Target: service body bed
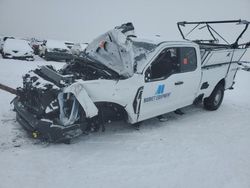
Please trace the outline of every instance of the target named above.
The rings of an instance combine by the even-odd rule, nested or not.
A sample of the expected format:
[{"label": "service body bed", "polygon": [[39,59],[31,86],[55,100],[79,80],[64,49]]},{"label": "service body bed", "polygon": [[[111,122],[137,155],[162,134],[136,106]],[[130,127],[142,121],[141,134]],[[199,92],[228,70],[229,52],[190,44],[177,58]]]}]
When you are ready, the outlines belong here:
[{"label": "service body bed", "polygon": [[234,81],[235,76],[239,67],[238,63],[246,51],[246,49],[211,49],[203,55],[206,56],[202,61],[201,70],[202,68],[202,79],[201,84],[200,91],[197,95],[204,94],[204,97],[209,97],[218,82],[218,80],[225,79],[225,89],[229,89],[233,87]]}]

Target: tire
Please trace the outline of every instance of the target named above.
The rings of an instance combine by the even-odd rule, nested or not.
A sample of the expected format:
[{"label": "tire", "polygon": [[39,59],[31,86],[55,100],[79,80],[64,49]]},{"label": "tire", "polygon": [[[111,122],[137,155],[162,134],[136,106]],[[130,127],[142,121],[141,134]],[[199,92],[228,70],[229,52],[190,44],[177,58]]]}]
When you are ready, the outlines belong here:
[{"label": "tire", "polygon": [[224,96],[224,86],[221,84],[220,84],[216,86],[211,95],[207,98],[205,98],[203,104],[204,104],[204,108],[210,111],[212,111],[217,110],[220,106],[223,100]]}]

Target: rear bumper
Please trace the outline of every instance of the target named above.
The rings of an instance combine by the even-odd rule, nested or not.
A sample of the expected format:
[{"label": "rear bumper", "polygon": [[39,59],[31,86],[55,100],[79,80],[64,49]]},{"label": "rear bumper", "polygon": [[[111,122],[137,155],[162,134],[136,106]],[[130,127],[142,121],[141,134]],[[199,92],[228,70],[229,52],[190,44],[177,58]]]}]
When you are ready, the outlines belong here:
[{"label": "rear bumper", "polygon": [[79,124],[75,124],[65,127],[61,125],[55,125],[51,122],[45,120],[41,120],[37,119],[35,115],[29,112],[19,100],[19,97],[16,97],[13,102],[15,111],[16,111],[16,119],[23,127],[29,134],[35,138],[39,138],[50,142],[68,142],[69,140],[82,134],[82,131]]}]

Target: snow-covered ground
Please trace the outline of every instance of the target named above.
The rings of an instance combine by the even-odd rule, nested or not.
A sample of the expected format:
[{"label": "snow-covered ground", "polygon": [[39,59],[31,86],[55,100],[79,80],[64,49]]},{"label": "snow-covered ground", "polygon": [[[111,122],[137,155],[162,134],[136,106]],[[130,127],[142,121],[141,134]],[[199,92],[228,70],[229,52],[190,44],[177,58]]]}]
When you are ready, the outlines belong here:
[{"label": "snow-covered ground", "polygon": [[[0,90],[0,188],[14,188],[18,187],[33,188],[50,188],[61,187],[88,188],[115,187],[130,188],[134,187],[151,188],[162,187],[189,188],[250,188],[250,182],[250,72],[240,71],[237,76],[235,90],[225,92],[225,99],[220,109],[214,112],[205,111],[202,106],[196,107],[191,106],[184,109],[185,115],[181,116],[172,113],[166,114],[168,122],[159,122],[156,118],[144,121],[139,131],[122,122],[113,123],[107,126],[106,132],[93,134],[75,139],[71,145],[60,144],[48,144],[29,138],[26,133],[15,120],[15,115],[9,102],[15,96]],[[22,85],[21,76],[29,70],[46,63],[52,63],[59,68],[63,63],[39,61],[31,62],[0,59],[0,82],[15,87]]]}]

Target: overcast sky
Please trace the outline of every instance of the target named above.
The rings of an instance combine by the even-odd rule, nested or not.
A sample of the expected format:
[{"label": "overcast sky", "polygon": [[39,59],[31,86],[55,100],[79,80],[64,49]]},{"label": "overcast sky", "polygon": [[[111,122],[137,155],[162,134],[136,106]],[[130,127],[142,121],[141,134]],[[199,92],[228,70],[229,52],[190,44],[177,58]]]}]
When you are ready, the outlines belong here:
[{"label": "overcast sky", "polygon": [[[160,35],[173,40],[180,39],[176,24],[177,21],[189,21],[235,19],[240,18],[250,20],[250,0],[173,0],[107,0],[103,1],[91,0],[6,0],[0,0],[0,35],[11,35],[21,37],[37,37],[43,39],[55,39],[66,40],[76,42],[89,42],[98,35],[122,23],[129,22],[133,22],[136,28],[136,33],[146,35]],[[225,33],[230,36],[233,32],[229,29],[224,29]],[[250,34],[246,37],[250,40]]]}]

